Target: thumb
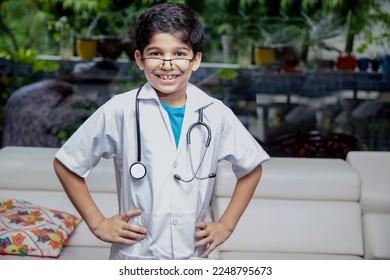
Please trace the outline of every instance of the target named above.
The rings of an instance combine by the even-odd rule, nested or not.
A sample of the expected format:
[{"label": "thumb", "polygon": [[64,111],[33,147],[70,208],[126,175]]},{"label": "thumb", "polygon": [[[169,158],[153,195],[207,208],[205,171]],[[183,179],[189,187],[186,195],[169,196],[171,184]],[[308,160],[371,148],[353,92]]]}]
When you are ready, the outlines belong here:
[{"label": "thumb", "polygon": [[142,213],[141,209],[140,209],[136,208],[138,209],[133,209],[128,211],[122,215],[122,219],[126,221],[127,221],[133,217],[140,215]]}]

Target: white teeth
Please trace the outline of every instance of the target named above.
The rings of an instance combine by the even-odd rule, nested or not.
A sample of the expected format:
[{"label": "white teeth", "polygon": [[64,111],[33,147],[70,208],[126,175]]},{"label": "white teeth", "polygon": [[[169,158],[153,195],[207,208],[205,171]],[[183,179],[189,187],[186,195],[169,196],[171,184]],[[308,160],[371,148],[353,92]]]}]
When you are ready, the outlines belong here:
[{"label": "white teeth", "polygon": [[178,76],[170,75],[168,76],[160,76],[160,78],[162,78],[164,80],[171,80],[177,77]]}]

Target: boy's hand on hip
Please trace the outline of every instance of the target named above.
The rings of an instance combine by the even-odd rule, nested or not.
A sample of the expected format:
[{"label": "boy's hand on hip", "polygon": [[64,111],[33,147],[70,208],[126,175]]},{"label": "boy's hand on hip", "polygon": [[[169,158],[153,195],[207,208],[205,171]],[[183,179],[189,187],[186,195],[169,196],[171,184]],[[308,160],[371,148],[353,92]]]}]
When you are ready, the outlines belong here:
[{"label": "boy's hand on hip", "polygon": [[195,237],[197,240],[195,243],[195,248],[201,247],[207,245],[206,251],[202,253],[199,257],[204,258],[208,256],[214,249],[225,241],[232,233],[226,226],[221,223],[208,223],[201,221],[203,222],[197,222],[196,225]]},{"label": "boy's hand on hip", "polygon": [[135,244],[144,238],[145,238],[147,231],[144,227],[137,225],[129,223],[129,221],[132,218],[141,214],[141,209],[133,209],[121,215],[116,215],[112,217],[104,219],[97,228],[93,231],[96,236],[100,239],[106,242],[115,243],[120,243],[132,245]]}]

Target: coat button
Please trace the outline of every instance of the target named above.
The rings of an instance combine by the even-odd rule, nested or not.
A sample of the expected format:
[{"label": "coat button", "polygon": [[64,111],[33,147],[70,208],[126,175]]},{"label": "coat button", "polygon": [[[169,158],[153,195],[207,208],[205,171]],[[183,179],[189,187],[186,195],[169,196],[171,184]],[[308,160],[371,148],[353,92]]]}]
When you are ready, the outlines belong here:
[{"label": "coat button", "polygon": [[177,220],[176,218],[172,220],[172,224],[175,225],[177,225],[179,223],[178,218]]}]

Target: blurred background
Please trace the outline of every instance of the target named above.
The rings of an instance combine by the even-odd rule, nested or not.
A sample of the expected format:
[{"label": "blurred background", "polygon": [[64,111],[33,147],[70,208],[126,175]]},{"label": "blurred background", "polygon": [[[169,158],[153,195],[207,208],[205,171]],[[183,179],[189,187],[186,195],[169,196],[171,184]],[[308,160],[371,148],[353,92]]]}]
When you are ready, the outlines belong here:
[{"label": "blurred background", "polygon": [[205,27],[205,44],[202,67],[194,73],[191,81],[208,93],[224,101],[236,114],[253,135],[275,156],[342,157],[350,150],[390,150],[390,72],[389,68],[390,40],[390,0],[374,0],[223,0],[173,1],[129,0],[0,0],[0,146],[13,145],[38,146],[60,146],[95,109],[115,94],[132,89],[145,82],[133,59],[134,49],[133,26],[141,11],[154,4],[164,2],[177,2],[187,4],[199,14]]}]

